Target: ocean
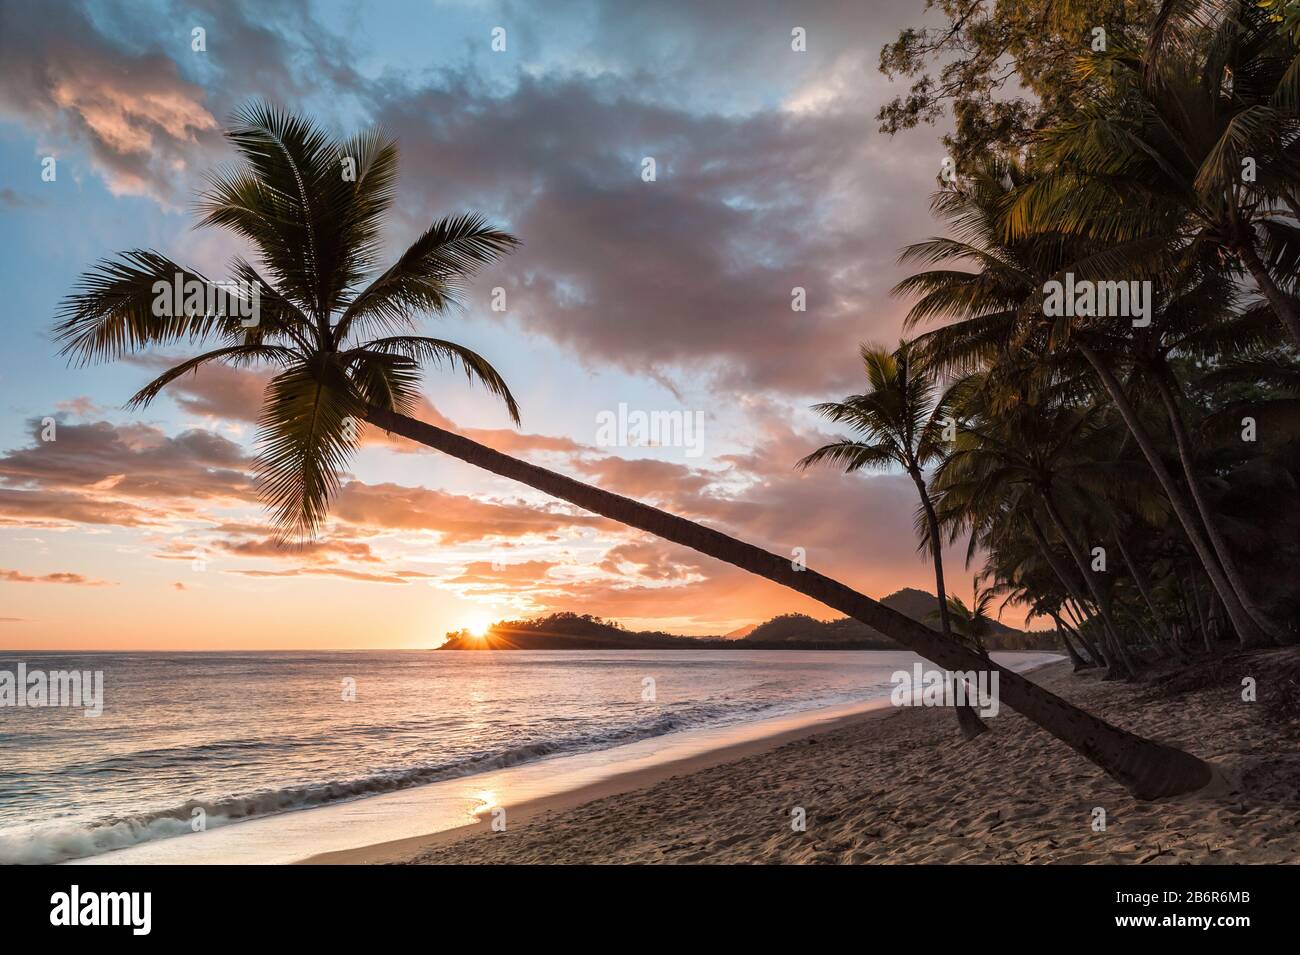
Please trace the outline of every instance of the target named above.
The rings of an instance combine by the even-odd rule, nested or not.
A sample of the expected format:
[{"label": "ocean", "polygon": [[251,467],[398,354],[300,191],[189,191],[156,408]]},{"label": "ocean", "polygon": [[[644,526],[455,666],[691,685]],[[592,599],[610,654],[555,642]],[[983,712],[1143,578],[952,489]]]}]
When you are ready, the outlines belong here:
[{"label": "ocean", "polygon": [[[0,863],[48,863],[90,857],[158,840],[183,839],[259,817],[298,811],[580,753],[617,752],[631,744],[804,712],[888,698],[892,672],[910,668],[917,656],[905,652],[656,651],[76,653],[41,654],[0,651],[0,671],[103,673],[102,715],[92,717],[76,706],[0,707]],[[1019,669],[1048,658],[1046,654],[998,654],[999,661]]]}]

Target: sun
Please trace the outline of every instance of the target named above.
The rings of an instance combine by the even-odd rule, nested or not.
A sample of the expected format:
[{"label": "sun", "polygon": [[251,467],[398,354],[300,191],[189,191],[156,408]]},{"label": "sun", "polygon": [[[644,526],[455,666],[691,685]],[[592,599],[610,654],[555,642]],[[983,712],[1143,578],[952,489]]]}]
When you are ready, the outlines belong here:
[{"label": "sun", "polygon": [[487,634],[492,624],[491,618],[481,615],[466,619],[463,628],[475,637],[482,638]]}]

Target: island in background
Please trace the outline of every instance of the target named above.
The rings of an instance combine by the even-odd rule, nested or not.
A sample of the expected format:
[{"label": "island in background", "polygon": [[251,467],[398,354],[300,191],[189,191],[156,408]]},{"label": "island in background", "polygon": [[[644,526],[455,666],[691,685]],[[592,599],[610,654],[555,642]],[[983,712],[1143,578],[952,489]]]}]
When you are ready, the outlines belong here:
[{"label": "island in background", "polygon": [[[783,614],[760,624],[717,636],[682,636],[659,631],[633,631],[598,617],[573,613],[558,613],[533,619],[496,622],[483,636],[463,630],[448,633],[446,642],[438,649],[458,650],[691,649],[902,650],[900,644],[862,622],[846,617],[825,622],[802,614]],[[983,644],[990,651],[1058,650],[1062,647],[1055,631],[1022,631],[993,620]],[[883,598],[881,603],[931,627],[938,628],[929,615],[937,613],[938,601],[934,595],[910,587]]]}]

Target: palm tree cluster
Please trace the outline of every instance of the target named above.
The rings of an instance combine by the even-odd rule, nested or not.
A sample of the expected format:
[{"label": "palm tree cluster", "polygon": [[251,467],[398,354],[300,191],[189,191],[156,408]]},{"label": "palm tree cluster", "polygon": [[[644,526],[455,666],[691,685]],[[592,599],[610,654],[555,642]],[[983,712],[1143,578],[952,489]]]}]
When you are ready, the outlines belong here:
[{"label": "palm tree cluster", "polygon": [[[1225,5],[1168,5],[1144,39],[1081,58],[1077,69],[1092,93],[1082,113],[1037,135],[1032,147],[1015,156],[993,156],[933,197],[932,210],[949,234],[907,246],[900,261],[920,268],[894,289],[914,300],[905,327],[917,336],[897,349],[918,380],[903,391],[868,372],[872,391],[817,410],[859,432],[810,456],[856,469],[878,463],[887,401],[915,400],[900,418],[920,422],[949,419],[949,440],[924,442],[925,457],[899,458],[921,493],[917,536],[935,558],[940,597],[945,603],[938,543],[965,539],[987,590],[1052,622],[1076,666],[1102,665],[1108,677],[1133,677],[1158,658],[1177,665],[1227,644],[1248,648],[1295,642],[1300,636],[1300,317],[1300,44],[1276,17],[1250,2]],[[1052,285],[1149,289],[1150,314],[1138,320],[1094,307],[1044,308]]]}]

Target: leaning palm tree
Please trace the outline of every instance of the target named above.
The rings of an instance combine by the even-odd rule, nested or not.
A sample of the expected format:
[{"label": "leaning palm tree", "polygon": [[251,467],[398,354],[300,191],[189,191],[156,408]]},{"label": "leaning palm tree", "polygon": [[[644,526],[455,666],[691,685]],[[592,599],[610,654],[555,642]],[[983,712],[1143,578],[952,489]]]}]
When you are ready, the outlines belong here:
[{"label": "leaning palm tree", "polygon": [[[945,421],[950,414],[951,396],[941,395],[933,377],[914,356],[910,344],[903,340],[894,352],[872,344],[860,345],[860,354],[870,389],[866,393],[849,396],[842,401],[817,404],[812,409],[834,423],[848,425],[854,434],[817,449],[798,462],[800,469],[824,462],[842,467],[845,473],[901,467],[913,482],[920,499],[933,560],[938,603],[937,613],[944,638],[955,640],[945,583],[938,521],[922,470],[943,456]],[[969,703],[956,707],[959,724],[964,735],[971,739],[988,729]]]},{"label": "leaning palm tree", "polygon": [[[260,297],[260,317],[250,328],[232,314],[248,303],[224,298],[219,285],[153,251],[135,251],[104,262],[83,276],[55,330],[65,354],[76,361],[106,360],[158,346],[205,342],[219,345],[169,370],[138,392],[134,404],[144,405],[180,376],[211,362],[237,364],[268,362],[278,369],[266,392],[256,469],[264,497],[277,525],[289,534],[310,535],[321,525],[338,482],[337,475],[359,439],[356,418],[631,527],[680,544],[788,587],[881,631],[938,665],[954,671],[997,670],[1002,700],[1091,760],[1140,798],[1158,798],[1198,789],[1212,778],[1207,764],[1183,751],[1118,729],[921,624],[811,569],[715,530],[523,461],[409,416],[424,364],[451,362],[500,397],[514,418],[518,409],[503,380],[484,359],[460,345],[415,334],[418,317],[451,307],[465,279],[515,245],[515,239],[473,216],[439,220],[388,268],[378,271],[379,227],[392,201],[397,162],[397,145],[373,132],[335,142],[314,124],[261,103],[241,108],[227,134],[243,162],[241,167],[214,174],[202,202],[203,222],[232,229],[255,245],[262,268],[237,260],[235,274]],[[154,311],[155,285],[175,282],[179,276],[221,301],[223,308]]]}]

